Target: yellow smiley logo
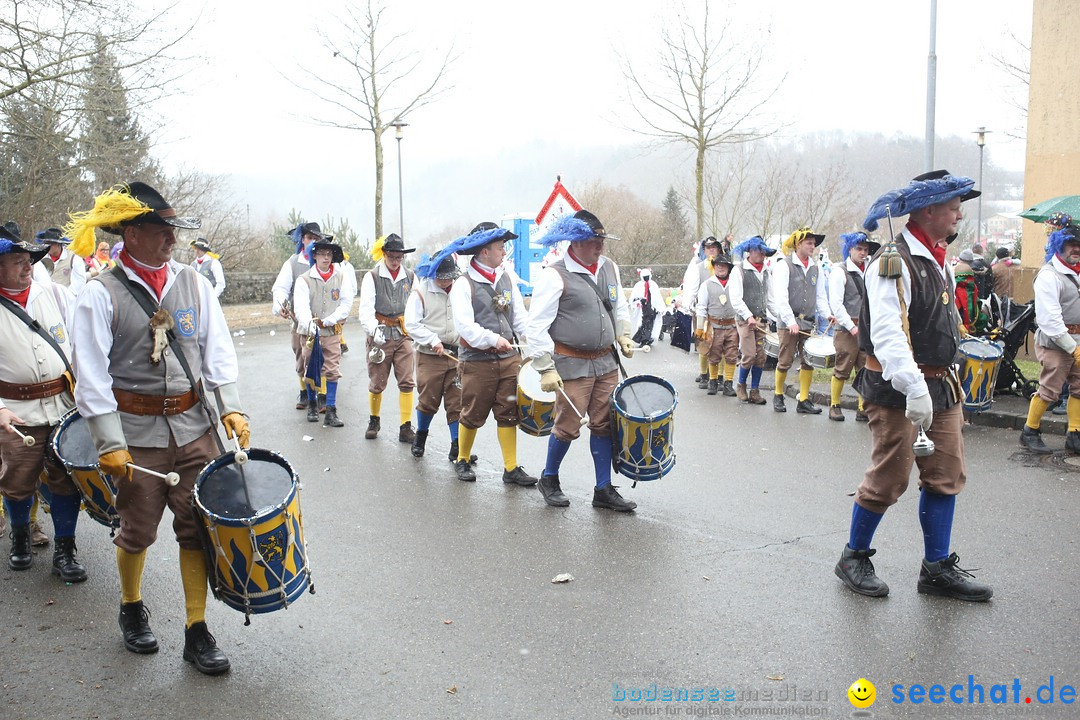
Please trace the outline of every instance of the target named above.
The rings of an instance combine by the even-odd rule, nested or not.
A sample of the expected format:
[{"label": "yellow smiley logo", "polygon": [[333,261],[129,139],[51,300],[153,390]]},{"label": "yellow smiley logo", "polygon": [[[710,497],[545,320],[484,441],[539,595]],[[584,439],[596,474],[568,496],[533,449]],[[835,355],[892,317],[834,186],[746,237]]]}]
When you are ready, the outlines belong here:
[{"label": "yellow smiley logo", "polygon": [[849,700],[854,707],[862,709],[870,707],[876,701],[876,689],[874,685],[864,678],[860,678],[849,687],[847,692]]}]

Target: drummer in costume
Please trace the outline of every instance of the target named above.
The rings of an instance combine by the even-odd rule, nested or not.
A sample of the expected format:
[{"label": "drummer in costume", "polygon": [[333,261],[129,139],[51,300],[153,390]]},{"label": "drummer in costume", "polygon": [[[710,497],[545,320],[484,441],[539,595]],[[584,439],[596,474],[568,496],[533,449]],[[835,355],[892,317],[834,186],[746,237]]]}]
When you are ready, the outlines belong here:
[{"label": "drummer in costume", "polygon": [[222,266],[218,254],[211,252],[211,247],[206,239],[200,237],[190,243],[190,247],[194,249],[196,257],[192,260],[191,265],[197,272],[208,280],[214,289],[215,295],[219,299],[225,288],[225,278]]},{"label": "drummer in costume", "polygon": [[300,391],[296,401],[296,409],[303,409],[307,407],[307,384],[305,380],[305,367],[303,359],[303,352],[306,335],[299,330],[292,309],[292,302],[296,281],[310,270],[311,264],[309,249],[313,242],[324,238],[318,223],[313,222],[305,223],[301,222],[288,234],[295,244],[296,253],[284,262],[275,280],[272,290],[273,299],[272,314],[292,321],[291,345],[294,353],[295,369],[300,387]]},{"label": "drummer in costume", "polygon": [[[871,241],[863,231],[840,235],[843,265],[832,270],[828,277],[830,313],[835,318],[836,330],[834,337],[836,356],[831,386],[831,401],[828,416],[830,420],[841,421],[845,419],[840,404],[842,390],[853,369],[857,372],[865,365],[865,354],[858,347],[858,323],[865,296],[864,274],[868,257],[880,249],[881,244]],[[856,417],[857,421],[866,422],[868,418],[864,411],[863,400],[860,395]]]},{"label": "drummer in costume", "polygon": [[714,275],[699,287],[696,303],[699,342],[705,342],[706,328],[711,328],[711,339],[708,344],[709,379],[708,394],[713,396],[718,393],[720,365],[724,363],[724,373],[722,391],[724,396],[736,396],[733,386],[733,379],[739,352],[739,339],[736,324],[736,311],[730,296],[730,275],[734,265],[729,254],[721,253],[713,261]]},{"label": "drummer in costume", "polygon": [[[962,217],[961,201],[977,196],[972,179],[937,171],[918,177],[902,189],[882,195],[871,208],[862,226],[871,233],[885,217],[911,214],[907,226],[874,257],[865,274],[866,298],[860,317],[858,337],[861,350],[867,353],[865,369],[856,377],[855,387],[864,398],[872,439],[871,464],[856,492],[848,540],[834,573],[854,592],[878,598],[887,595],[890,589],[876,574],[871,560],[873,535],[884,513],[907,490],[912,464],[919,466],[919,515],[925,550],[917,585],[918,592],[972,601],[987,601],[993,594],[990,587],[973,581],[970,573],[958,567],[959,557],[949,551],[956,497],[966,484],[960,382],[953,365],[958,355],[960,338],[951,269],[945,262],[946,245]],[[931,455],[915,457],[912,445],[921,426],[937,448]]]},{"label": "drummer in costume", "polygon": [[802,352],[803,346],[815,326],[816,314],[829,315],[826,284],[821,276],[819,265],[814,259],[816,249],[826,236],[814,233],[806,226],[791,234],[782,245],[783,259],[772,264],[770,282],[771,302],[777,322],[780,347],[775,374],[775,385],[773,407],[776,412],[786,412],[784,393],[786,379],[796,353],[800,354],[799,390],[796,412],[808,414],[821,414],[821,409],[814,404],[809,395],[814,369],[808,364]]},{"label": "drummer in costume", "polygon": [[65,237],[59,228],[49,228],[39,232],[35,236],[35,241],[48,246],[48,253],[39,264],[47,270],[52,282],[69,288],[76,295],[85,283],[87,271],[85,262],[79,257],[70,252],[67,248],[71,240]]},{"label": "drummer in costume", "polygon": [[309,249],[312,265],[309,271],[300,277],[294,290],[293,305],[298,329],[306,335],[303,359],[307,367],[316,337],[322,350],[323,360],[321,374],[325,384],[324,388],[317,388],[309,381],[307,389],[308,410],[307,422],[317,422],[319,414],[318,390],[325,389],[325,415],[323,425],[330,427],[344,427],[336,411],[336,400],[339,382],[342,351],[340,336],[342,324],[351,313],[354,297],[350,292],[355,284],[348,282],[339,265],[344,259],[343,248],[329,240],[322,239],[314,242]]},{"label": "drummer in costume", "polygon": [[[123,237],[124,245],[116,266],[88,283],[77,302],[72,319],[78,381],[74,398],[98,449],[100,470],[112,477],[117,487],[116,505],[121,527],[115,539],[121,594],[119,621],[126,649],[143,654],[159,650],[141,594],[141,581],[147,548],[154,543],[166,504],[172,511],[186,611],[184,658],[206,675],[228,671],[230,665],[205,623],[208,569],[192,501],[195,480],[201,469],[221,452],[211,420],[216,410],[227,433],[247,448],[250,433],[237,388],[238,363],[228,327],[211,285],[190,267],[171,260],[178,228],[198,228],[198,219],[180,217],[156,190],[138,181],[103,192],[89,212],[76,213],[65,229],[77,254],[91,249],[96,226]],[[129,467],[131,463],[161,473],[178,472],[180,482],[175,486]]]},{"label": "drummer in costume", "polygon": [[542,270],[534,285],[528,327],[533,365],[541,375],[541,390],[556,393],[554,429],[549,437],[546,464],[538,486],[548,506],[567,507],[570,502],[561,489],[560,467],[572,441],[580,436],[581,420],[569,404],[588,415],[589,444],[594,466],[595,483],[592,506],[626,513],[635,509],[637,503],[624,499],[611,483],[612,457],[611,397],[618,382],[617,360],[613,348],[616,343],[627,358],[633,354],[634,345],[630,337],[629,308],[623,293],[617,265],[603,253],[605,239],[619,239],[607,233],[599,219],[585,209],[557,220],[539,244],[550,246],[566,241],[570,244],[562,259]]},{"label": "drummer in costume", "polygon": [[1019,438],[1020,446],[1039,454],[1049,454],[1053,451],[1043,441],[1040,430],[1041,420],[1047,409],[1057,403],[1064,383],[1068,382],[1069,394],[1067,402],[1068,430],[1065,443],[1066,449],[1080,454],[1080,334],[1080,226],[1070,225],[1052,232],[1046,246],[1045,263],[1034,280],[1036,323],[1035,354],[1041,365],[1038,392],[1030,398],[1027,420]]},{"label": "drummer in costume", "polygon": [[[66,582],[83,582],[88,576],[77,558],[75,535],[81,497],[68,473],[46,454],[51,431],[74,405],[70,367],[71,347],[66,320],[71,294],[65,287],[50,283],[46,286],[32,280],[32,264],[39,262],[48,251],[45,247],[22,242],[14,223],[0,228],[0,491],[10,524],[11,545],[8,564],[12,570],[26,570],[32,566],[31,510],[42,471],[46,470],[55,539],[52,572]],[[28,447],[16,432],[15,428],[36,442]]]},{"label": "drummer in costume", "polygon": [[662,319],[667,309],[659,285],[652,279],[653,273],[650,267],[636,270],[640,279],[631,290],[630,299],[632,338],[638,346],[651,345],[658,340],[661,333]]},{"label": "drummer in costume", "polygon": [[464,238],[459,238],[434,256],[439,261],[453,253],[472,256],[466,272],[454,282],[450,292],[450,302],[460,341],[461,411],[459,447],[455,467],[458,480],[475,481],[471,453],[477,430],[484,425],[489,414],[496,419],[498,439],[504,462],[503,483],[525,486],[535,485],[538,480],[517,463],[517,430],[519,415],[516,399],[520,354],[515,346],[525,342],[526,312],[518,286],[502,263],[507,254],[505,243],[518,237],[513,232],[489,222],[481,222]]},{"label": "drummer in costume", "polygon": [[[700,286],[713,276],[713,259],[719,255],[721,250],[721,243],[714,236],[709,236],[702,240],[697,253],[688,266],[684,274],[682,295],[685,307],[696,323],[696,303]],[[699,388],[704,389],[708,388],[708,343],[709,329],[706,325],[706,340],[697,342],[700,373],[696,379]],[[696,326],[693,336],[697,337]]]},{"label": "drummer in costume", "polygon": [[456,463],[459,449],[459,420],[461,413],[461,389],[457,386],[459,343],[449,291],[460,274],[454,255],[448,255],[438,260],[430,257],[423,258],[416,271],[418,281],[406,304],[405,315],[406,330],[417,345],[417,386],[419,391],[416,435],[412,448],[413,457],[423,457],[431,423],[441,404],[445,409],[451,442],[449,460]]},{"label": "drummer in costume", "polygon": [[[400,424],[398,441],[412,444],[416,437],[411,422],[415,383],[414,374],[414,348],[412,339],[405,332],[404,317],[405,305],[415,282],[414,274],[401,266],[405,255],[414,252],[416,248],[406,248],[402,239],[396,233],[377,240],[371,253],[376,264],[372,270],[364,274],[360,286],[359,318],[367,336],[370,416],[365,439],[375,439],[381,428],[380,414],[383,394],[392,368],[399,393]],[[370,354],[376,346],[386,354],[381,362],[375,363]]]},{"label": "drummer in costume", "polygon": [[[764,340],[766,332],[770,274],[765,265],[765,258],[775,254],[776,250],[768,246],[760,236],[754,236],[743,241],[734,248],[734,254],[742,259],[738,268],[733,273],[729,283],[731,302],[736,312],[740,359],[735,390],[739,400],[755,405],[765,405],[766,401],[761,395],[759,387],[766,359]],[[750,383],[749,393],[747,389],[748,378]]]}]

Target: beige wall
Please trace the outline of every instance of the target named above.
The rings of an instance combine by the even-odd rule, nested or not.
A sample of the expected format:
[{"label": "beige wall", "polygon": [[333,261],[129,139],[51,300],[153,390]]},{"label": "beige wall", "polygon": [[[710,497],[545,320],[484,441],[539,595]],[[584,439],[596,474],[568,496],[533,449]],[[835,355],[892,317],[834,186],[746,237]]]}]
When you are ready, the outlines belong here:
[{"label": "beige wall", "polygon": [[[1080,89],[1080,58],[1074,38],[1080,37],[1080,3],[1075,0],[1033,0],[1033,11],[1024,202],[1026,208],[1056,196],[1080,194]],[[1043,260],[1046,237],[1042,225],[1023,220],[1023,274],[1018,283],[1017,299],[1024,301],[1031,298],[1031,282]]]}]

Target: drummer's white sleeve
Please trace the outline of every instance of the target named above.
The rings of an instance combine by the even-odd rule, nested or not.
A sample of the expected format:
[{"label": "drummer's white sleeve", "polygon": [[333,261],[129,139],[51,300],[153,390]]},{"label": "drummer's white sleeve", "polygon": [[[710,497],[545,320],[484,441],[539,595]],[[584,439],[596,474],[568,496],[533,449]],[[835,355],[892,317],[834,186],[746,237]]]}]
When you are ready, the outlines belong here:
[{"label": "drummer's white sleeve", "polygon": [[825,268],[818,264],[818,281],[816,284],[815,303],[817,315],[827,317],[831,314],[828,296],[827,287],[828,278],[837,271],[834,265],[830,272],[826,273]]},{"label": "drummer's white sleeve", "polygon": [[430,347],[440,341],[437,335],[423,323],[425,312],[423,301],[420,295],[420,288],[418,287],[410,293],[406,303],[404,314],[405,329],[415,343]]},{"label": "drummer's white sleeve", "polygon": [[489,349],[495,346],[499,335],[479,325],[475,320],[472,303],[472,290],[469,278],[464,274],[454,281],[450,294],[450,299],[455,323],[460,338],[471,347],[477,349]]},{"label": "drummer's white sleeve", "polygon": [[306,279],[308,274],[306,273],[296,280],[293,292],[293,311],[297,324],[296,332],[313,336],[312,322],[313,318],[310,301],[310,288]]},{"label": "drummer's white sleeve", "polygon": [[368,335],[373,335],[379,324],[375,312],[375,284],[370,272],[365,272],[360,282],[358,316],[362,326]]},{"label": "drummer's white sleeve", "polygon": [[770,294],[772,309],[779,326],[787,327],[795,323],[795,317],[789,303],[789,266],[785,259],[780,259],[772,264],[770,290]]},{"label": "drummer's white sleeve", "polygon": [[290,258],[284,262],[273,284],[272,289],[273,312],[276,314],[280,311],[285,302],[290,299],[290,294],[293,288],[294,282],[292,267],[292,259]]},{"label": "drummer's white sleeve", "polygon": [[1060,296],[1062,289],[1062,280],[1058,271],[1051,265],[1040,270],[1035,279],[1033,285],[1035,304],[1036,322],[1041,332],[1051,339],[1060,349],[1071,354],[1075,350],[1077,343],[1069,333],[1063,318],[1060,301]]},{"label": "drummer's white sleeve", "polygon": [[527,336],[529,340],[530,357],[536,358],[545,353],[554,353],[554,343],[549,334],[550,327],[557,315],[559,302],[563,287],[563,281],[557,270],[549,267],[541,270],[534,284],[534,290],[530,305],[527,326]]},{"label": "drummer's white sleeve", "polygon": [[744,300],[743,291],[743,266],[741,262],[729,275],[728,292],[731,303],[739,319],[747,322],[752,315]]},{"label": "drummer's white sleeve", "polygon": [[854,326],[851,318],[844,305],[844,297],[847,278],[846,269],[834,268],[829,275],[828,284],[828,303],[831,315],[836,318],[836,324],[849,332]]},{"label": "drummer's white sleeve", "polygon": [[[925,379],[914,360],[908,339],[904,332],[900,317],[900,306],[896,280],[879,276],[877,260],[869,266],[866,273],[866,301],[869,309],[871,328],[870,338],[874,348],[874,354],[882,366],[883,379],[890,381],[895,390],[907,396],[917,397],[929,392]],[[911,284],[907,263],[901,263],[902,276],[901,281],[905,298],[911,299]]]},{"label": "drummer's white sleeve", "polygon": [[703,320],[707,317],[708,311],[708,281],[701,284],[697,292],[695,303],[696,314],[699,319]]},{"label": "drummer's white sleeve", "polygon": [[528,339],[528,312],[524,305],[524,301],[516,281],[512,285],[512,297],[514,325],[514,331],[518,337],[519,343],[525,343]]},{"label": "drummer's white sleeve", "polygon": [[72,323],[70,327],[74,350],[73,366],[78,380],[75,387],[74,396],[80,414],[87,418],[113,413],[118,409],[112,390],[113,384],[109,369],[109,356],[113,342],[113,335],[111,327],[113,312],[109,291],[102,282],[88,282],[78,296],[72,315]]},{"label": "drummer's white sleeve", "polygon": [[237,381],[239,372],[234,343],[222,309],[214,294],[214,290],[203,277],[204,282],[197,283],[202,310],[198,333],[202,357],[201,375],[204,388],[207,392],[212,392],[220,387]]}]

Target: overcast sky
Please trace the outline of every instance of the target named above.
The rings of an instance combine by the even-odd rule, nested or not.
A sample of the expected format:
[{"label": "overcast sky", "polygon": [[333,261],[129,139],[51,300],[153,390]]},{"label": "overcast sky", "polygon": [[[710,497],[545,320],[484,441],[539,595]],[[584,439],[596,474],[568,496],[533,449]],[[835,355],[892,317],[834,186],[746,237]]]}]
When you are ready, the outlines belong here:
[{"label": "overcast sky", "polygon": [[[459,159],[464,163],[541,138],[582,145],[631,143],[641,140],[621,126],[634,122],[626,108],[619,56],[644,69],[654,57],[659,27],[669,18],[671,4],[604,0],[548,0],[543,2],[395,0],[386,11],[387,26],[434,63],[452,45],[458,57],[448,76],[444,97],[409,117],[402,148],[407,177],[430,164]],[[370,135],[316,126],[308,118],[332,111],[294,82],[309,84],[299,67],[329,74],[342,67],[322,43],[314,28],[337,32],[333,16],[342,14],[342,0],[299,3],[294,0],[238,0],[211,4],[178,0],[176,19],[199,19],[182,52],[195,60],[177,95],[157,105],[172,123],[159,150],[168,165],[183,164],[217,174],[305,177],[305,184],[372,173],[373,158]],[[766,50],[765,81],[787,76],[762,120],[786,126],[787,135],[833,129],[923,136],[930,0],[887,3],[874,0],[713,2],[713,17],[729,14],[742,42],[759,42]],[[940,0],[937,23],[937,134],[969,134],[981,125],[991,130],[986,150],[997,164],[1023,168],[1023,142],[1009,139],[1004,131],[1023,127],[1023,117],[1010,103],[1027,99],[991,60],[991,53],[1018,56],[1017,40],[1030,44],[1031,0]],[[396,167],[395,140],[386,136],[388,171]]]}]

